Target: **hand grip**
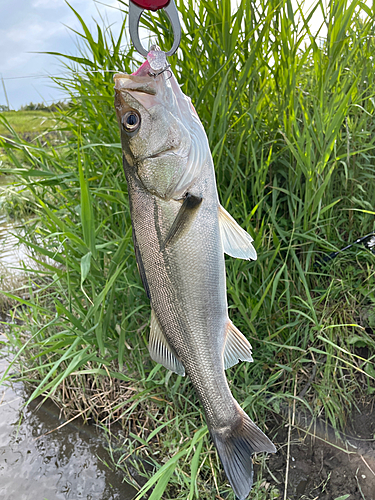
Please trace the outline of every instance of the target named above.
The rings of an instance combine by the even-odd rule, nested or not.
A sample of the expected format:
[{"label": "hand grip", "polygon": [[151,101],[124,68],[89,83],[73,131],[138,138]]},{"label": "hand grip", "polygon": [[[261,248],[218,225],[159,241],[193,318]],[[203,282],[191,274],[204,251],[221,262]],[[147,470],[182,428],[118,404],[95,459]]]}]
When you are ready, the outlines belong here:
[{"label": "hand grip", "polygon": [[166,7],[169,4],[170,0],[129,0],[132,2],[136,5],[143,9],[147,10],[156,11]]}]

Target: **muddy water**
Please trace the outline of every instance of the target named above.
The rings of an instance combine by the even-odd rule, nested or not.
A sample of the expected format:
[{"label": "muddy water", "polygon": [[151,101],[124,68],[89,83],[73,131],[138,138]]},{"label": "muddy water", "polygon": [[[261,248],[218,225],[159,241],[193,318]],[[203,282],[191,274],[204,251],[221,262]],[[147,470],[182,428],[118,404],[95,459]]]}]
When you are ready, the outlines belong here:
[{"label": "muddy water", "polygon": [[[80,425],[78,420],[55,430],[65,422],[59,418],[59,412],[53,403],[46,402],[38,409],[38,401],[24,409],[23,405],[27,398],[26,390],[22,383],[3,383],[0,387],[0,500],[129,500],[135,496],[135,489],[123,482],[123,474],[110,470],[103,462],[110,462],[108,453],[105,448],[104,435],[94,427]],[[28,260],[26,247],[17,247],[17,238],[11,234],[17,230],[3,218],[0,218],[0,275],[3,280],[5,273],[22,274],[22,261]],[[6,349],[4,327],[0,324],[0,380],[10,363],[5,355]]]},{"label": "muddy water", "polygon": [[[25,409],[21,408],[27,397],[22,383],[0,386],[0,500],[9,500],[131,500],[136,491],[130,486],[122,482],[122,475],[109,469],[101,460],[108,462],[108,454],[104,446],[104,437],[93,427],[85,426],[73,422],[57,430],[54,430],[64,422],[58,418],[58,409],[51,403],[46,403],[38,410],[36,402]],[[0,348],[0,378],[9,364],[2,354],[5,350]]]}]

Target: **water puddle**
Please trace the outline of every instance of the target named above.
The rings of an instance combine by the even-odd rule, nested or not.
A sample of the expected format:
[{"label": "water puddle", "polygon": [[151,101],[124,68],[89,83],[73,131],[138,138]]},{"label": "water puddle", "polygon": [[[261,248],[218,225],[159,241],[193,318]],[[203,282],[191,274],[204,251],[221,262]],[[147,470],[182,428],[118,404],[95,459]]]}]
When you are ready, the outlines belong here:
[{"label": "water puddle", "polygon": [[8,276],[19,276],[25,273],[23,267],[35,267],[35,263],[31,257],[31,253],[25,244],[20,244],[17,235],[24,236],[24,231],[22,227],[22,222],[9,220],[4,211],[3,204],[7,197],[9,190],[15,196],[17,196],[18,191],[22,189],[22,186],[12,184],[12,180],[7,176],[0,176],[0,277]]},{"label": "water puddle", "polygon": [[21,274],[23,265],[32,266],[33,261],[30,256],[25,245],[19,243],[16,233],[22,231],[17,225],[12,223],[7,220],[6,216],[0,214],[0,273]]},{"label": "water puddle", "polygon": [[[34,402],[24,410],[21,405],[28,399],[22,383],[0,385],[0,499],[5,500],[130,500],[137,492],[129,485],[122,482],[122,474],[111,470],[103,463],[109,460],[103,437],[95,427],[72,422],[57,430],[54,430],[64,422],[59,417],[59,409],[51,402],[46,402],[37,410],[38,402]],[[8,365],[0,344],[0,379]]]}]

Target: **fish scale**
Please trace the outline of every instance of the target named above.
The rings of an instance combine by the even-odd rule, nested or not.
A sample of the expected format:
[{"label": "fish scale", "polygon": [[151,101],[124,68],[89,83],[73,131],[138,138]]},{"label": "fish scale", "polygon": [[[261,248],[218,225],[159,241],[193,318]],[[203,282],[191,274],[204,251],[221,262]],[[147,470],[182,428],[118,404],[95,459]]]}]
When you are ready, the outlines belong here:
[{"label": "fish scale", "polygon": [[274,445],[250,419],[232,396],[224,370],[240,361],[252,361],[251,346],[245,337],[230,321],[228,315],[224,253],[238,258],[257,259],[252,239],[220,205],[216,187],[214,168],[206,134],[189,98],[184,95],[171,71],[154,74],[147,60],[133,75],[115,74],[115,106],[121,133],[125,175],[127,180],[137,264],[152,307],[149,349],[152,358],[177,374],[189,376],[203,406],[209,431],[230,482],[238,498],[244,500],[250,492],[253,480],[252,452],[276,452]]}]

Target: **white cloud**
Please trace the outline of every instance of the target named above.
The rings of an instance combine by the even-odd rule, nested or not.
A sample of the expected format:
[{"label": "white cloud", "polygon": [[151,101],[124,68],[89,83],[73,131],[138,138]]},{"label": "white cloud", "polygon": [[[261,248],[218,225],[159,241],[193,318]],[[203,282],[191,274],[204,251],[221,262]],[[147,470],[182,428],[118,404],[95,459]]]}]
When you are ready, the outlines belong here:
[{"label": "white cloud", "polygon": [[66,30],[66,28],[60,24],[62,23],[48,21],[43,23],[36,19],[31,22],[29,21],[20,23],[16,26],[7,30],[3,34],[4,38],[0,42],[1,43],[9,43],[13,44],[12,48],[12,52],[14,45],[22,46],[25,50],[29,50],[34,47],[39,47],[44,44],[45,40],[49,40],[53,37]]},{"label": "white cloud", "polygon": [[[75,42],[75,36],[66,26],[81,32],[81,28],[75,15],[64,0],[19,0],[11,2],[0,1],[0,72],[4,78],[11,105],[15,108],[32,100],[41,101],[40,92],[47,100],[61,98],[61,91],[48,88],[51,83],[44,78],[27,80],[24,76],[60,73],[57,69],[61,64],[52,56],[34,53],[50,51],[72,54],[78,53]],[[100,15],[110,23],[122,23],[122,14],[115,8],[119,5],[117,0],[107,0],[108,7],[92,0],[70,0],[70,4],[82,17],[89,27],[93,26],[93,18],[100,22]],[[4,95],[0,85],[0,104],[4,104]]]},{"label": "white cloud", "polygon": [[61,8],[62,2],[63,4],[62,0],[33,0],[31,3],[31,7],[36,8],[40,8],[38,7],[49,9],[57,9]]},{"label": "white cloud", "polygon": [[[0,30],[0,53],[2,54],[1,67],[2,74],[13,72],[7,76],[13,76],[15,71],[18,77],[22,72],[26,76],[25,70],[30,71],[27,66],[20,66],[25,64],[28,65],[28,61],[32,58],[31,53],[36,52],[41,52],[49,50],[51,41],[54,38],[64,37],[66,28],[57,22],[52,21],[40,22],[39,19],[35,18],[27,21],[21,21],[16,25],[9,28]],[[37,69],[41,72],[43,68],[32,68]]]}]

